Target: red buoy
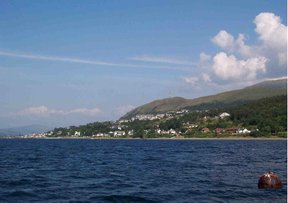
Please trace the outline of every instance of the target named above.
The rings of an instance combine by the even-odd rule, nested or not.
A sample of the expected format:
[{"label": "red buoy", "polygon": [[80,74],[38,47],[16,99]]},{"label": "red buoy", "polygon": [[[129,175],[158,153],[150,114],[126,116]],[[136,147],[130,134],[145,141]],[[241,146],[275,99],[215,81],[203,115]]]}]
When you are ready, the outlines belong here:
[{"label": "red buoy", "polygon": [[260,177],[258,183],[258,188],[261,189],[271,188],[276,189],[282,188],[282,183],[280,179],[276,174],[272,172],[269,172],[265,174]]}]

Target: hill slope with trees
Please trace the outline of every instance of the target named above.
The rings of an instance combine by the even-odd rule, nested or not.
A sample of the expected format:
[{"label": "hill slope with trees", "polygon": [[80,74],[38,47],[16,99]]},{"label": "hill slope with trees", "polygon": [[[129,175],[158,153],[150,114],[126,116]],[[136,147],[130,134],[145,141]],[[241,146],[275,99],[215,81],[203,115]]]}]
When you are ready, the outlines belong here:
[{"label": "hill slope with trees", "polygon": [[121,118],[123,119],[130,118],[138,114],[151,114],[164,113],[170,111],[176,111],[182,109],[198,110],[209,109],[217,108],[225,106],[234,106],[251,101],[258,100],[258,99],[270,97],[282,95],[287,95],[287,79],[282,79],[278,80],[271,80],[262,82],[239,90],[235,90],[221,93],[214,95],[202,97],[194,99],[187,99],[179,97],[168,98],[154,101],[139,107],[129,112]]},{"label": "hill slope with trees", "polygon": [[163,117],[158,119],[142,119],[120,120],[116,122],[97,122],[79,126],[71,126],[67,128],[57,128],[47,134],[50,137],[105,137],[140,138],[176,137],[209,137],[242,136],[250,136],[255,137],[268,136],[287,137],[287,96],[278,96],[260,99],[256,101],[251,101],[237,106],[206,110],[187,111],[180,114],[176,113],[170,113]]}]

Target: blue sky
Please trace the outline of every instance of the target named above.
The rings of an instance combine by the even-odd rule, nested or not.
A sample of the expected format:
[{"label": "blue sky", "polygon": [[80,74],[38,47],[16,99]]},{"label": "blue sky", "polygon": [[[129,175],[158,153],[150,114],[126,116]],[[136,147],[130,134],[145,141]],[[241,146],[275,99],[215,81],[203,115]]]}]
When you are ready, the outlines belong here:
[{"label": "blue sky", "polygon": [[286,1],[256,0],[231,1],[225,0],[204,1],[190,0],[173,1],[168,0],[122,1],[111,0],[103,1],[86,0],[82,1],[75,0],[23,1],[1,0],[0,8],[0,128],[37,124],[49,126],[66,126],[106,120],[115,120],[133,108],[156,99],[178,96],[189,98],[194,98],[246,86],[265,79],[286,77],[287,57],[287,30]]}]

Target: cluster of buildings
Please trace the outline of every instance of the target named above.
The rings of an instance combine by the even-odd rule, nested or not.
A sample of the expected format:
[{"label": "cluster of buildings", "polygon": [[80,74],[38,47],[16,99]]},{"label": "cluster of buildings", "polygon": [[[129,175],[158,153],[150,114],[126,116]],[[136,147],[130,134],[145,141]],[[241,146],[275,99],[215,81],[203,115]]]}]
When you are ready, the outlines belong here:
[{"label": "cluster of buildings", "polygon": [[[252,132],[246,128],[216,128],[214,131],[217,134],[225,134],[223,133],[232,134],[248,134]],[[201,131],[203,133],[211,133],[214,132],[208,128],[202,128]]]},{"label": "cluster of buildings", "polygon": [[34,134],[29,134],[20,136],[20,138],[46,138],[47,137],[47,133],[42,133],[36,134],[38,133],[32,133]]},{"label": "cluster of buildings", "polygon": [[165,114],[155,114],[157,115],[149,114],[138,114],[140,115],[136,115],[136,116],[131,118],[131,121],[140,120],[154,120],[161,119],[165,117]]},{"label": "cluster of buildings", "polygon": [[[146,120],[150,120],[165,119],[163,118],[168,119],[173,118],[176,116],[180,116],[190,112],[189,110],[183,109],[184,110],[174,111],[170,111],[166,113],[156,114],[138,114],[130,119],[122,119],[117,122],[120,124],[125,123],[132,122],[136,120],[140,120],[141,121]],[[219,114],[219,116],[215,116],[213,119],[223,119],[227,117],[230,117],[230,114],[226,112],[222,112],[224,113]],[[204,120],[212,119],[211,117],[206,116],[205,115]]]},{"label": "cluster of buildings", "polygon": [[172,118],[176,115],[180,115],[182,114],[189,113],[189,111],[185,109],[177,111],[170,111],[166,113],[154,114],[139,114],[135,116],[128,120],[127,119],[118,121],[121,122],[128,122],[138,120],[142,121],[145,120],[151,120],[149,121],[160,119],[166,118],[167,119]]},{"label": "cluster of buildings", "polygon": [[[122,119],[116,122],[112,122],[110,127],[110,131],[105,133],[101,132],[96,133],[89,136],[93,138],[110,137],[133,137],[134,133],[134,130],[129,130],[129,123],[138,120],[142,121],[145,120],[169,120],[169,119],[181,116],[190,112],[186,109],[179,111],[171,111],[166,113],[160,114],[140,114],[135,116],[130,119]],[[209,129],[208,127],[200,128],[198,122],[194,123],[187,122],[182,124],[183,127],[182,132],[172,129],[166,130],[160,129],[159,124],[155,125],[155,129],[150,129],[157,135],[181,136],[181,134],[192,133],[199,132],[204,134],[213,133],[217,135],[224,134],[249,134],[251,131],[246,128],[223,128]],[[49,131],[51,132],[37,134],[25,135],[21,137],[26,138],[39,138],[52,137],[54,136],[59,137],[64,136],[62,135],[62,131]],[[229,118],[231,114],[224,112],[218,115],[213,117],[205,116],[201,120],[205,122],[213,121],[221,119]],[[83,137],[82,133],[78,130],[75,131],[69,132],[68,131],[68,135],[63,135],[77,138],[75,137]],[[144,134],[148,134],[149,130],[144,130]]]},{"label": "cluster of buildings", "polygon": [[137,120],[141,120],[139,121],[146,120],[154,120],[166,118],[167,119],[172,118],[176,115],[179,115],[177,116],[187,113],[189,113],[189,110],[183,109],[184,110],[174,111],[170,111],[166,113],[156,114],[138,114],[130,119],[124,119],[117,121],[120,123],[131,122]]},{"label": "cluster of buildings", "polygon": [[[111,131],[107,133],[97,133],[92,135],[92,137],[96,138],[103,137],[122,137],[127,135],[129,136],[133,136],[133,130],[131,130],[127,132],[123,130],[118,130],[114,131]],[[75,133],[71,136],[74,137],[81,137],[81,132],[79,131],[75,131]]]},{"label": "cluster of buildings", "polygon": [[212,120],[216,120],[223,119],[227,118],[231,116],[229,113],[225,112],[222,113],[217,116],[212,117],[208,116],[204,116],[203,120],[205,121]]},{"label": "cluster of buildings", "polygon": [[123,130],[118,130],[114,131],[110,131],[109,133],[98,133],[94,135],[91,136],[94,137],[122,137],[127,135],[129,136],[133,136],[134,132],[135,131],[131,130],[127,132]]}]

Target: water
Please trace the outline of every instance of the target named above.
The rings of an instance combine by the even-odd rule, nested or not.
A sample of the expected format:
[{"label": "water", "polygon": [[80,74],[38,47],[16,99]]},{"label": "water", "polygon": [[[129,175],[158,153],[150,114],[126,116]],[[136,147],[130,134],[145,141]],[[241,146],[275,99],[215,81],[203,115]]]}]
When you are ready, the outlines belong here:
[{"label": "water", "polygon": [[[287,177],[286,173],[287,157],[286,141],[264,141],[249,140],[236,141],[222,140],[154,140],[34,140],[16,139],[10,140],[0,139],[0,202],[166,202],[287,202]],[[278,174],[285,185],[281,190],[258,190],[257,185],[259,176],[271,169]]]}]

